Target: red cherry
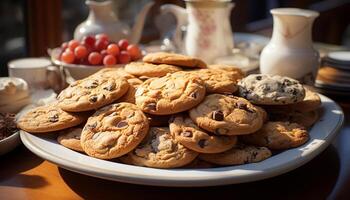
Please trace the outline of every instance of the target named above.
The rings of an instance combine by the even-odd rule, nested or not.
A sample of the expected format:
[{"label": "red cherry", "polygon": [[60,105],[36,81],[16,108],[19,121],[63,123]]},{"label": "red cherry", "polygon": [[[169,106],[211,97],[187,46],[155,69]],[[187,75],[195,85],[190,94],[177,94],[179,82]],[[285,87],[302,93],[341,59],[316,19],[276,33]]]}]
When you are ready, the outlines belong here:
[{"label": "red cherry", "polygon": [[130,55],[132,60],[136,60],[140,59],[142,55],[141,52],[140,48],[136,45],[131,44],[127,47],[127,51]]},{"label": "red cherry", "polygon": [[99,34],[98,34],[95,36],[96,40],[104,40],[108,42],[109,40],[109,38],[107,34],[103,33]]},{"label": "red cherry", "polygon": [[120,39],[122,40],[119,40],[118,45],[120,49],[121,50],[126,50],[129,44],[128,40],[124,39]]},{"label": "red cherry", "polygon": [[89,35],[90,36],[84,36],[82,42],[82,44],[86,46],[92,48],[90,47],[94,47],[95,42],[95,38],[94,37]]},{"label": "red cherry", "polygon": [[97,52],[93,52],[89,54],[88,59],[89,63],[93,65],[96,65],[101,64],[102,58],[101,54]]},{"label": "red cherry", "polygon": [[79,47],[80,42],[79,44],[79,41],[75,40],[71,40],[70,42],[69,40],[68,46],[71,51],[75,51],[74,50],[78,45]]},{"label": "red cherry", "polygon": [[108,54],[107,50],[102,50],[100,53],[103,58],[108,55]]},{"label": "red cherry", "polygon": [[116,64],[116,60],[117,61],[115,57],[112,55],[106,55],[103,59],[103,63],[105,66],[112,65]]},{"label": "red cherry", "polygon": [[96,40],[95,44],[95,48],[97,51],[101,51],[107,48],[108,44],[108,41],[104,40]]},{"label": "red cherry", "polygon": [[70,64],[74,62],[75,58],[74,54],[70,49],[66,49],[62,54],[61,56],[61,60],[66,63],[69,63]]},{"label": "red cherry", "polygon": [[118,54],[118,59],[119,63],[124,64],[126,64],[130,62],[131,58],[128,52],[126,51],[121,51],[119,55]]},{"label": "red cherry", "polygon": [[74,51],[74,53],[77,59],[78,57],[78,59],[85,58],[87,56],[88,52],[87,48],[85,46],[81,45],[80,45],[76,47]]},{"label": "red cherry", "polygon": [[107,48],[107,53],[111,55],[116,56],[119,54],[120,50],[117,44],[109,44]]}]

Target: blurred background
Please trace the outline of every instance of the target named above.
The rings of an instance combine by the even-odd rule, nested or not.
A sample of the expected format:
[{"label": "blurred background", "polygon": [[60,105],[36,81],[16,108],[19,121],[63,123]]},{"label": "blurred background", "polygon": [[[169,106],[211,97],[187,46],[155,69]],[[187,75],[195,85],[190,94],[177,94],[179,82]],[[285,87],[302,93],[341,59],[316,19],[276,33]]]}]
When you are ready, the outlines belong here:
[{"label": "blurred background", "polygon": [[[16,58],[32,56],[47,56],[47,48],[52,48],[58,46],[64,41],[69,40],[73,37],[73,33],[76,26],[86,19],[89,11],[83,0],[1,0],[0,6],[0,76],[7,76],[7,62],[12,59]],[[231,24],[234,32],[245,32],[259,34],[270,37],[272,30],[272,17],[269,10],[278,7],[293,7],[310,9],[320,12],[320,17],[315,21],[313,32],[313,37],[314,41],[330,44],[341,45],[350,47],[350,1],[346,0],[233,0],[235,7],[232,11],[231,16]],[[146,44],[152,41],[161,39],[161,32],[165,32],[162,28],[167,24],[167,28],[171,29],[175,27],[176,20],[169,15],[166,20],[160,20],[159,13],[159,8],[162,4],[171,3],[185,7],[185,3],[181,0],[152,0],[156,3],[152,8],[147,17],[145,26],[142,36],[141,43]],[[113,0],[118,1],[118,5],[114,8],[120,19],[128,23],[132,24],[135,16],[144,5],[151,0]]]}]

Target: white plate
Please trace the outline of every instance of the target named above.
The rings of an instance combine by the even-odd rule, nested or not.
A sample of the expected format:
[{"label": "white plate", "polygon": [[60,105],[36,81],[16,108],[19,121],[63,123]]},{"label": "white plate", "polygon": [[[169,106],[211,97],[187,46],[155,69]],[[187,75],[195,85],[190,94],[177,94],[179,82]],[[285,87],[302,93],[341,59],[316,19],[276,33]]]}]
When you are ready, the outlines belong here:
[{"label": "white plate", "polygon": [[207,186],[222,185],[254,181],[276,176],[294,169],[304,164],[312,159],[326,148],[334,138],[341,127],[344,119],[344,115],[340,107],[330,99],[320,94],[323,108],[320,118],[320,121],[316,123],[310,131],[310,140],[304,145],[293,149],[287,150],[261,162],[243,165],[206,169],[158,169],[128,165],[119,163],[96,159],[88,156],[68,149],[58,144],[54,138],[47,136],[29,134],[21,130],[21,138],[26,147],[39,156],[63,168],[83,174],[110,180],[138,184],[164,186]]}]

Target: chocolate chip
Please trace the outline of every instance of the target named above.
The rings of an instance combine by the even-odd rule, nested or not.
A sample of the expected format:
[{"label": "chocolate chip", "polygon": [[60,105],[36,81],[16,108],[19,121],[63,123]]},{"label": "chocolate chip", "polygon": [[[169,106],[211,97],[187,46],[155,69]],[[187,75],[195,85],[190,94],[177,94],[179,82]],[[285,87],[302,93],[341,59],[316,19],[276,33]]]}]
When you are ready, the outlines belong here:
[{"label": "chocolate chip", "polygon": [[292,85],[292,82],[290,80],[286,79],[284,79],[282,83],[283,86],[288,86]]},{"label": "chocolate chip", "polygon": [[58,114],[54,114],[54,115],[49,117],[49,121],[52,122],[58,122],[59,120],[59,115]]},{"label": "chocolate chip", "polygon": [[203,147],[207,146],[207,140],[206,139],[202,139],[198,141],[198,144],[201,148],[205,148]]},{"label": "chocolate chip", "polygon": [[94,81],[84,87],[87,89],[92,89],[97,87],[98,86],[98,82],[96,81]]},{"label": "chocolate chip", "polygon": [[194,92],[190,94],[191,97],[195,99],[197,98],[197,92]]},{"label": "chocolate chip", "polygon": [[182,132],[182,136],[187,137],[192,137],[192,132],[190,131],[184,131],[186,132]]},{"label": "chocolate chip", "polygon": [[148,110],[152,110],[155,111],[156,109],[156,103],[150,103],[147,105],[146,106]]},{"label": "chocolate chip", "polygon": [[218,111],[213,111],[212,118],[217,121],[223,121],[224,119],[224,115],[222,111],[220,111],[216,110]]},{"label": "chocolate chip", "polygon": [[262,78],[262,76],[256,76],[256,80],[261,80]]},{"label": "chocolate chip", "polygon": [[247,104],[246,103],[241,101],[238,101],[235,103],[237,108],[245,110],[247,108]]},{"label": "chocolate chip", "polygon": [[103,89],[109,91],[111,91],[115,89],[115,85],[111,84],[109,85],[104,87]]},{"label": "chocolate chip", "polygon": [[117,125],[115,125],[119,128],[122,128],[128,126],[128,123],[125,121],[120,121],[120,123],[119,121]]},{"label": "chocolate chip", "polygon": [[90,102],[96,102],[97,100],[97,96],[91,96],[89,99]]},{"label": "chocolate chip", "polygon": [[236,102],[236,107],[240,109],[244,110],[250,113],[254,113],[255,111],[248,107],[246,103],[241,101],[237,101],[239,102]]}]

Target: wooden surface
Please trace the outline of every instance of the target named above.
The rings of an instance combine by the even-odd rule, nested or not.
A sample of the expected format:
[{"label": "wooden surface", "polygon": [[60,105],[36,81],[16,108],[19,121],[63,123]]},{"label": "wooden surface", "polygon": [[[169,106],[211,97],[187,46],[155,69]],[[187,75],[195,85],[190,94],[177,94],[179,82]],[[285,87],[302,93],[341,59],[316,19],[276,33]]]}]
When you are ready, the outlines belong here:
[{"label": "wooden surface", "polygon": [[49,162],[43,160],[32,153],[22,145],[11,153],[0,157],[0,199],[117,199],[162,199],[166,200],[173,199],[211,199],[219,197],[222,199],[243,199],[255,197],[273,199],[323,199],[327,198],[334,199],[350,199],[350,155],[350,122],[349,118],[350,114],[350,104],[341,104],[346,114],[347,120],[336,141],[321,154],[305,165],[295,170],[280,176],[256,182],[241,184],[216,187],[198,188],[176,188],[158,187],[135,185],[109,181],[86,176],[63,169]]}]

